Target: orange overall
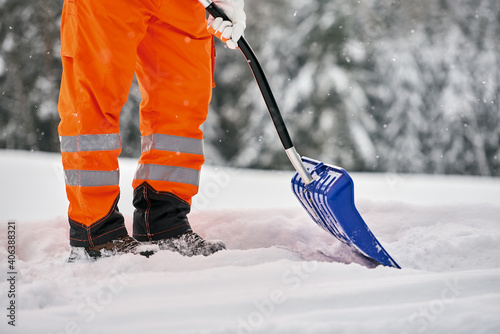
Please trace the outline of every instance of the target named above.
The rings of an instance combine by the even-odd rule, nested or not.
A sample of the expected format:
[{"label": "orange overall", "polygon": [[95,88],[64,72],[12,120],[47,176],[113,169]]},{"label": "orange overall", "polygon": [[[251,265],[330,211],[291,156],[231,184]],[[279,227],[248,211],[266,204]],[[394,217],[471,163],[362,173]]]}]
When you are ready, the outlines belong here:
[{"label": "orange overall", "polygon": [[185,216],[189,210],[192,196],[197,193],[200,169],[204,161],[203,150],[203,136],[200,126],[206,119],[213,83],[213,38],[206,28],[205,9],[195,0],[65,0],[61,24],[61,51],[63,70],[59,101],[61,151],[69,202],[70,242],[72,246],[90,246],[104,243],[126,233],[123,217],[116,208],[120,193],[118,157],[121,151],[119,128],[120,111],[127,100],[134,74],[137,78],[143,99],[140,108],[140,128],[142,139],[142,153],[134,179],[134,237],[139,240],[156,240],[181,233],[190,227]]}]

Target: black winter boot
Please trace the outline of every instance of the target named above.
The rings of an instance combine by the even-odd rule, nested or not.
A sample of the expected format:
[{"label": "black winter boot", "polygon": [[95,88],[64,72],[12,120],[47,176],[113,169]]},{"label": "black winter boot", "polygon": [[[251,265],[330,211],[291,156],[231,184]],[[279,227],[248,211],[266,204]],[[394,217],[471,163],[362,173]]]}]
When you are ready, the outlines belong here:
[{"label": "black winter boot", "polygon": [[190,204],[173,194],[168,192],[163,192],[157,191],[152,187],[148,183],[144,182],[134,190],[134,194],[133,203],[135,207],[133,222],[133,237],[139,241],[154,241],[178,236],[191,229],[187,216],[190,211]]}]

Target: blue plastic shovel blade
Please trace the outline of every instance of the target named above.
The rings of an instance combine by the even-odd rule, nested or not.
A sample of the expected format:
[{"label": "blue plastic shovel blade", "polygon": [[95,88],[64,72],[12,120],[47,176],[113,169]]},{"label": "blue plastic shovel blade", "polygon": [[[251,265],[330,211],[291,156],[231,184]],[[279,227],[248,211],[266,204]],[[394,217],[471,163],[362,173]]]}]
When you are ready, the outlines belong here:
[{"label": "blue plastic shovel blade", "polygon": [[334,235],[337,239],[360,252],[364,255],[376,261],[385,266],[400,268],[382,246],[365,223],[354,204],[354,187],[352,179],[344,169],[326,164],[306,157],[301,157],[304,164],[315,180],[306,186],[301,177],[296,173],[292,179],[292,187],[293,191],[303,206],[316,223],[324,229]]}]

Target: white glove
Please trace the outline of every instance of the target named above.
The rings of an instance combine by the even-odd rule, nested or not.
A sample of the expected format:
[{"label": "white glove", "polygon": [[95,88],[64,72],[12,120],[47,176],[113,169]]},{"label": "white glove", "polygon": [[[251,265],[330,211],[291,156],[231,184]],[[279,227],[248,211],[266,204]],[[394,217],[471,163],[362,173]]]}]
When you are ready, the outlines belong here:
[{"label": "white glove", "polygon": [[227,46],[232,49],[236,49],[238,41],[243,34],[246,27],[246,15],[244,11],[244,4],[243,0],[212,0],[227,16],[232,22],[225,21],[221,18],[214,18],[211,14],[208,19],[208,31],[227,44]]}]

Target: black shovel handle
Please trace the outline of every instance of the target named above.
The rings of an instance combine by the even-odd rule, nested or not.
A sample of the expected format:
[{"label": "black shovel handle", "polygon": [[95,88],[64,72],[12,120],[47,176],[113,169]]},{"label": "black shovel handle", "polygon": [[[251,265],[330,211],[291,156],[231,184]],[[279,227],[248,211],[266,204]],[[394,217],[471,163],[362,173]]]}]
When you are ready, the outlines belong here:
[{"label": "black shovel handle", "polygon": [[[244,37],[242,36],[238,42],[238,46],[245,57],[249,65],[261,92],[267,106],[269,113],[277,131],[279,137],[285,150],[292,148],[293,144],[277,104],[267,79],[261,66],[254,52]],[[204,5],[206,10],[214,17],[220,17],[227,21],[231,21],[223,12],[220,8],[210,1],[200,1]]]}]

